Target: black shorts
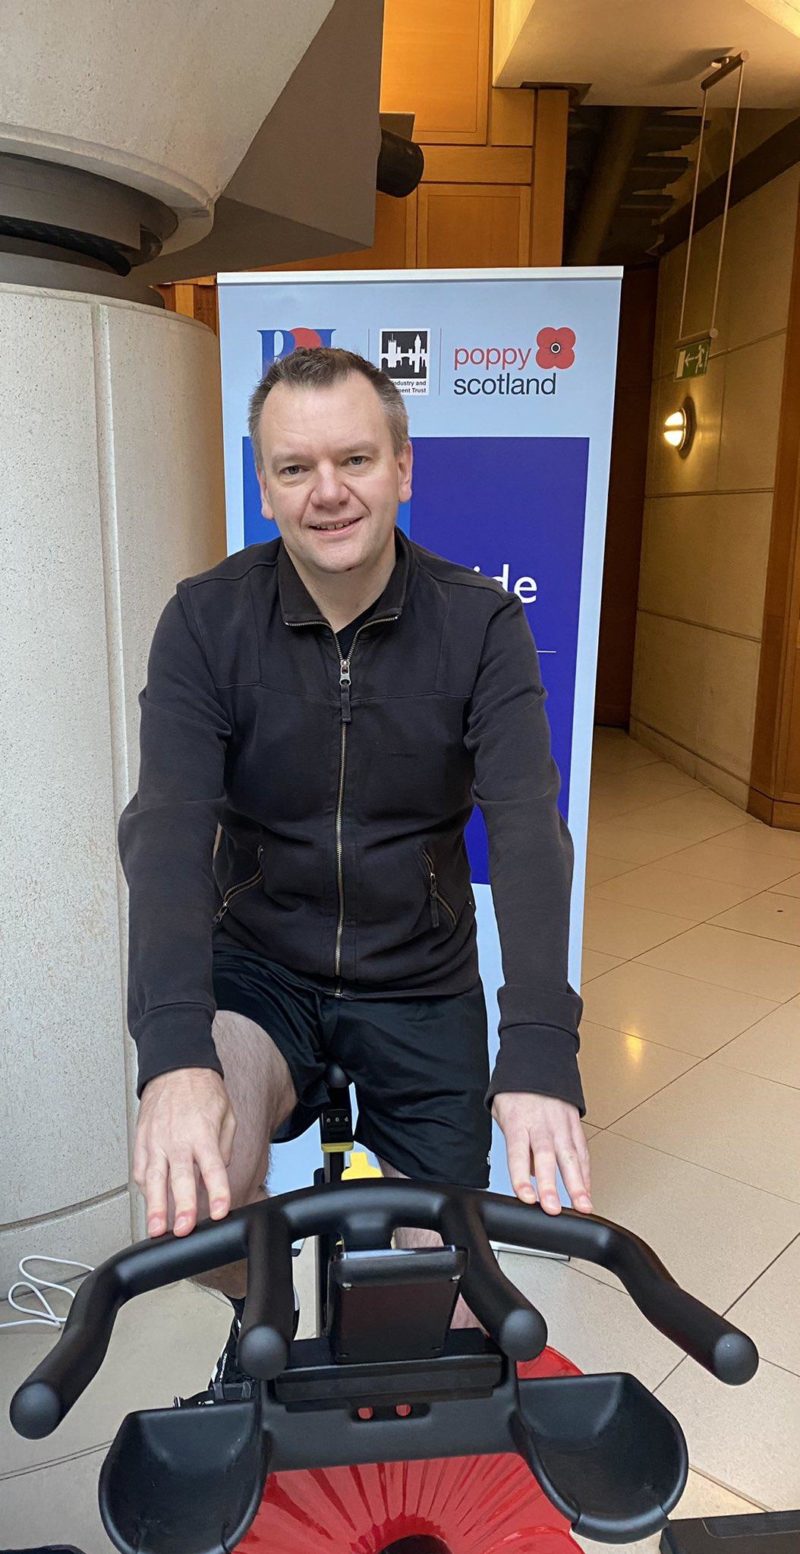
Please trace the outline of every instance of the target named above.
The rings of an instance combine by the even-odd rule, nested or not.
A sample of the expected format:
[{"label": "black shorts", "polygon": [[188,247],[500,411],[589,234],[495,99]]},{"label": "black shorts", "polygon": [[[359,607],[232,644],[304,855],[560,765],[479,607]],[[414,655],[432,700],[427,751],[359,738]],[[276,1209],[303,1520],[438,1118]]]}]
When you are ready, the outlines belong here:
[{"label": "black shorts", "polygon": [[491,1121],[484,1102],[489,1080],[486,1008],[480,982],[463,995],[393,998],[334,997],[296,974],[230,941],[214,946],[213,974],[216,1008],[244,1014],[267,1032],[287,1062],[300,1103],[276,1137],[276,1143],[297,1136],[316,1121],[327,1097],[323,1076],[327,1062],[338,1061],[354,1084],[358,1105],[356,1139],[405,1176],[479,1188],[488,1186]]}]

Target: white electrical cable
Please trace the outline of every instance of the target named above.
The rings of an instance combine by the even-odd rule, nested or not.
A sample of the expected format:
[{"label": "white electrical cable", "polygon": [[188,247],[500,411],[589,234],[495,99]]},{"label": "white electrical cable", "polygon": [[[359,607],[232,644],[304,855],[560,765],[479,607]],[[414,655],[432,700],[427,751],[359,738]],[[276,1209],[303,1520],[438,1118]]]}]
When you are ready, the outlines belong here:
[{"label": "white electrical cable", "polygon": [[[28,1272],[24,1264],[34,1261],[51,1263],[61,1267],[70,1266],[82,1270],[81,1274],[68,1275],[70,1279],[80,1278],[84,1273],[93,1271],[93,1266],[74,1259],[53,1257],[42,1255],[30,1254],[19,1260],[18,1268],[23,1277],[12,1284],[6,1297],[12,1308],[24,1314],[22,1318],[0,1323],[0,1329],[14,1328],[26,1325],[41,1325],[62,1327],[66,1321],[66,1315],[58,1316],[44,1293],[44,1289],[57,1290],[69,1296],[70,1304],[76,1293],[68,1285],[42,1278]],[[34,1297],[40,1303],[38,1312],[29,1305],[20,1304],[14,1294],[18,1290]]]}]

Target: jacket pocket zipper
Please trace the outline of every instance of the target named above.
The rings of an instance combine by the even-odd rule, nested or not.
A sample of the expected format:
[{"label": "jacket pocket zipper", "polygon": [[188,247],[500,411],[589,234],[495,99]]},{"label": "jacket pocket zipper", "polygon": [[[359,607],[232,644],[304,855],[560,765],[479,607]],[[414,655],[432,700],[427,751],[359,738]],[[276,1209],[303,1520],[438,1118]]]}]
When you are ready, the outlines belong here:
[{"label": "jacket pocket zipper", "polygon": [[454,927],[457,923],[457,914],[438,890],[437,878],[432,858],[427,851],[423,849],[423,857],[428,869],[429,885],[429,898],[432,926],[437,929],[440,923],[439,912],[439,906],[443,907],[451,919]]},{"label": "jacket pocket zipper", "polygon": [[225,893],[220,907],[212,920],[212,926],[218,925],[227,912],[230,902],[242,893],[254,887],[262,877],[261,862],[263,847],[259,845],[257,853],[259,864],[258,871],[250,878],[232,887]]}]

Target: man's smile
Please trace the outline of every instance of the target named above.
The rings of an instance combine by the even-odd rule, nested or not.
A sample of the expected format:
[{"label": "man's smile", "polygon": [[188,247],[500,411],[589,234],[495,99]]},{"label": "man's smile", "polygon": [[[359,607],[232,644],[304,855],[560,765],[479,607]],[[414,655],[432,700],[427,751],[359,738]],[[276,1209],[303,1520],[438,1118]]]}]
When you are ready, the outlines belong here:
[{"label": "man's smile", "polygon": [[350,532],[361,520],[361,514],[360,516],[348,519],[323,522],[309,526],[316,532],[325,533],[339,533]]}]

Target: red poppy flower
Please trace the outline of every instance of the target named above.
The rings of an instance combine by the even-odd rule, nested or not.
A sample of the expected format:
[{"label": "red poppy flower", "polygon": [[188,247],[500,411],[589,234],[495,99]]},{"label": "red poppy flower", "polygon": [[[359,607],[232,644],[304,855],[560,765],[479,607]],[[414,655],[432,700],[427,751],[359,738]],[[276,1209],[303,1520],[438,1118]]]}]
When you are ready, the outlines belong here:
[{"label": "red poppy flower", "polygon": [[553,328],[542,328],[537,335],[537,349],[536,359],[537,365],[544,369],[553,368],[564,369],[572,366],[575,358],[574,351],[576,340],[575,332],[570,327]]}]

